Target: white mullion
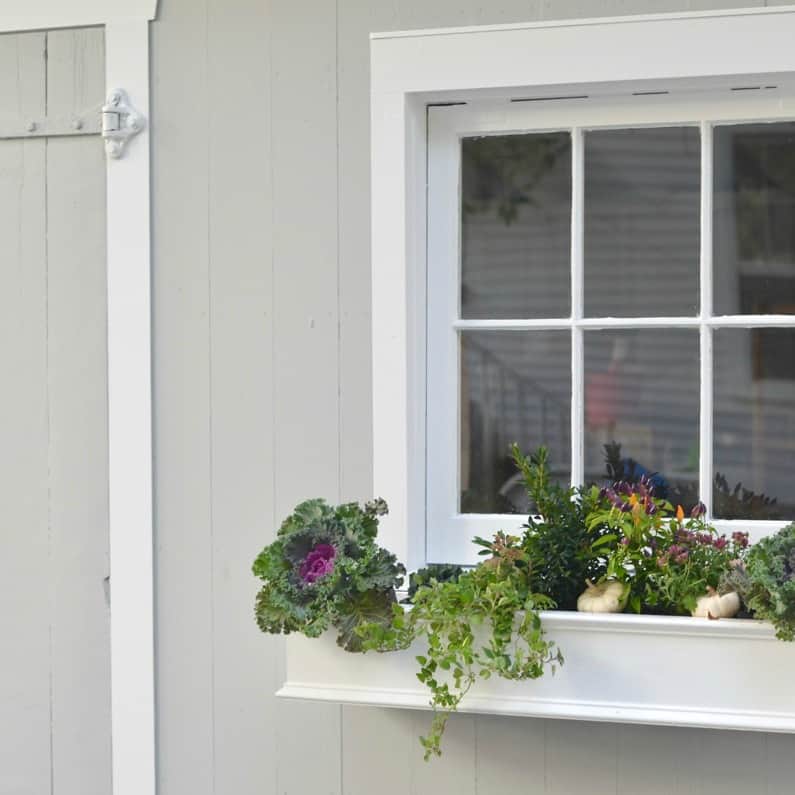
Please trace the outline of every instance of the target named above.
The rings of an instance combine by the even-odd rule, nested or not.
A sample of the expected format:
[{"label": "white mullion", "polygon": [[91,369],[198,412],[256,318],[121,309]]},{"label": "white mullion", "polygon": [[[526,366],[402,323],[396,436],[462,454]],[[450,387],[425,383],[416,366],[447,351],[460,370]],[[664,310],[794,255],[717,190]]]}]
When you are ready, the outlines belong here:
[{"label": "white mullion", "polygon": [[573,325],[583,329],[601,330],[614,328],[621,329],[646,328],[699,328],[703,326],[722,328],[795,327],[795,314],[761,315],[737,315],[715,316],[704,315],[703,312],[697,316],[653,317],[589,317],[555,318],[477,319],[467,320],[461,319],[453,321],[453,327],[458,330],[494,330],[507,331],[568,329]]},{"label": "white mullion", "polygon": [[713,310],[713,137],[712,124],[704,121],[701,125],[701,154],[700,249],[700,409],[699,432],[699,490],[701,499],[707,506],[710,517],[712,508],[713,460],[713,332],[710,322]]},{"label": "white mullion", "polygon": [[571,420],[571,477],[573,486],[581,485],[584,480],[584,333],[580,324],[584,313],[584,137],[582,129],[574,127],[572,131],[572,202],[571,225],[571,373],[572,380]]},{"label": "white mullion", "polygon": [[486,330],[497,331],[548,330],[569,329],[573,323],[570,318],[559,318],[541,319],[499,319],[455,320],[452,324],[456,330]]},{"label": "white mullion", "polygon": [[780,314],[776,315],[736,315],[716,316],[708,317],[705,322],[713,328],[746,328],[769,327],[795,327],[795,314]]}]

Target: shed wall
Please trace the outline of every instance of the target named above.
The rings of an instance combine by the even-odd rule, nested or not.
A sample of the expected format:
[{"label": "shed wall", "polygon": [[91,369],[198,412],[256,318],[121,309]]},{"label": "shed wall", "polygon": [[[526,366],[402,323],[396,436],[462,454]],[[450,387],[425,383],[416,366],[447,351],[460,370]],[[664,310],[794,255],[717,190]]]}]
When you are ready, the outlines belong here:
[{"label": "shed wall", "polygon": [[257,584],[247,573],[254,556],[298,499],[318,495],[336,501],[371,497],[368,35],[371,31],[766,5],[752,0],[501,0],[487,4],[472,0],[164,0],[152,36],[157,642],[160,795],[399,795],[506,795],[510,793],[699,793],[790,792],[795,778],[795,737],[786,736],[520,719],[459,716],[450,723],[443,759],[425,765],[416,736],[427,727],[427,713],[280,702],[272,695],[281,682],[283,649],[279,639],[258,634],[250,611]]}]

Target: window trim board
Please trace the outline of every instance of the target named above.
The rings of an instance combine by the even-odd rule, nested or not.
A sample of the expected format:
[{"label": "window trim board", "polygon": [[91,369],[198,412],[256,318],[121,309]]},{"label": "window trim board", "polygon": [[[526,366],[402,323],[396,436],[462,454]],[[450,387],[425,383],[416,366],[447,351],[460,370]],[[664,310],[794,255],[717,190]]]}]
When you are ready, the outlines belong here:
[{"label": "window trim board", "polygon": [[376,34],[371,37],[371,116],[374,489],[389,502],[391,513],[382,523],[382,541],[413,569],[426,563],[425,511],[426,435],[425,397],[426,241],[426,109],[429,104],[459,102],[476,99],[567,95],[566,90],[597,92],[628,81],[643,81],[646,90],[676,81],[681,88],[695,88],[741,76],[737,87],[775,75],[788,81],[795,79],[795,53],[790,45],[795,32],[795,6],[732,11],[644,16],[536,24]]}]

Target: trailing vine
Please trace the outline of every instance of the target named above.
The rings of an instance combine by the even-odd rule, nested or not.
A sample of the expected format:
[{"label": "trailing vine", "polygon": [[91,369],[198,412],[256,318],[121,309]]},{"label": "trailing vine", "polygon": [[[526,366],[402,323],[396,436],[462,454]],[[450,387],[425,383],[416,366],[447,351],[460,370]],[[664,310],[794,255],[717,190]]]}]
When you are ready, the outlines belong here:
[{"label": "trailing vine", "polygon": [[531,591],[526,555],[519,545],[519,539],[499,533],[491,546],[492,556],[479,566],[460,575],[456,581],[440,582],[434,579],[415,593],[412,610],[405,611],[396,604],[392,626],[374,623],[359,628],[365,650],[390,651],[407,648],[418,639],[424,641],[428,651],[416,658],[419,665],[418,679],[429,689],[434,716],[428,734],[420,738],[426,760],[441,753],[441,742],[450,714],[454,712],[476,681],[496,675],[509,680],[536,679],[543,675],[548,666],[553,670],[564,661],[560,651],[545,637],[538,611],[554,607],[552,600]]}]

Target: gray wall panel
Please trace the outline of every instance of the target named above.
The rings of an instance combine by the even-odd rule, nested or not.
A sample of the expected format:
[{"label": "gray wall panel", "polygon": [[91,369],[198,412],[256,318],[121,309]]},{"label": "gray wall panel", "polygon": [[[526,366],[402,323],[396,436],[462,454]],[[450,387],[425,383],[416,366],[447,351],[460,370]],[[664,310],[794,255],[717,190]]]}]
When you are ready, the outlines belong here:
[{"label": "gray wall panel", "polygon": [[[282,671],[280,640],[258,636],[251,620],[249,563],[296,501],[314,494],[342,500],[371,496],[368,33],[377,30],[754,5],[744,2],[690,0],[509,0],[487,5],[469,0],[341,0],[336,6],[316,0],[197,0],[165,0],[153,33],[155,309],[158,597],[158,672],[161,794],[334,794],[573,793],[744,793],[751,777],[760,791],[788,792],[795,738],[778,736],[466,716],[453,720],[443,759],[425,766],[416,735],[427,727],[428,714],[276,702],[272,695]],[[199,126],[184,136],[185,117]]]}]

